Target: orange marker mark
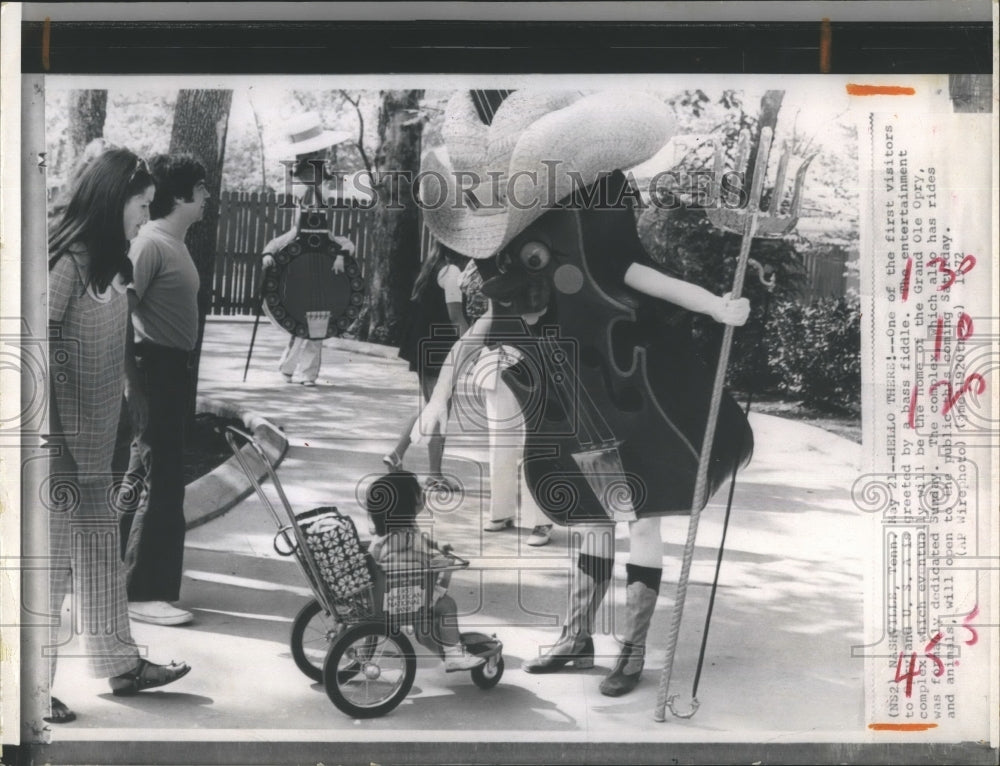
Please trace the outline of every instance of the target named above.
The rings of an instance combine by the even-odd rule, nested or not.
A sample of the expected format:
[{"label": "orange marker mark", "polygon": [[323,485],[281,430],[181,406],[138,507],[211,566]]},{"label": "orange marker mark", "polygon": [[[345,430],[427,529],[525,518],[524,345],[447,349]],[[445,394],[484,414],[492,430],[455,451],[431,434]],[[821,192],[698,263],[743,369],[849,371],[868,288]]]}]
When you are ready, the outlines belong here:
[{"label": "orange marker mark", "polygon": [[831,23],[829,18],[823,18],[821,21],[820,33],[819,56],[819,68],[820,72],[825,74],[831,72],[831,56],[832,28]]},{"label": "orange marker mark", "polygon": [[904,95],[914,95],[916,91],[914,88],[907,86],[867,85],[850,83],[846,85],[847,94],[851,95],[860,96],[887,95],[891,96]]},{"label": "orange marker mark", "polygon": [[923,731],[935,728],[939,725],[935,723],[869,723],[868,728],[875,731],[900,731],[904,732],[919,731]]},{"label": "orange marker mark", "polygon": [[42,67],[44,71],[49,71],[50,67],[50,48],[51,22],[50,18],[46,17],[43,24],[42,35],[42,45],[41,49]]}]

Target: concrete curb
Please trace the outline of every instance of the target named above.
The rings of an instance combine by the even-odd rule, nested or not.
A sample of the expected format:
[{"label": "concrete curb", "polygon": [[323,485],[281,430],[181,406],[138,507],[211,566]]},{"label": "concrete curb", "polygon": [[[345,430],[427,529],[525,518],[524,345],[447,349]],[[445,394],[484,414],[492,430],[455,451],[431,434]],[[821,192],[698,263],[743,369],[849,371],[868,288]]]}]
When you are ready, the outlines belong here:
[{"label": "concrete curb", "polygon": [[[324,340],[324,347],[343,351],[388,359],[398,359],[399,347],[379,344],[338,337],[332,337]],[[253,323],[255,317],[243,315],[234,315],[232,316],[208,316],[207,321],[214,323],[234,323],[238,324]],[[266,317],[262,317],[261,322],[268,321]]]},{"label": "concrete curb", "polygon": [[[218,517],[234,507],[254,491],[250,482],[237,462],[234,456],[212,471],[187,485],[185,495],[186,528],[191,529]],[[244,410],[230,403],[213,399],[199,397],[196,408],[200,412],[207,412],[223,417],[241,419],[269,459],[273,466],[278,467],[288,449],[288,440],[280,429],[261,416]],[[254,465],[254,454],[247,444],[240,451],[246,455],[250,465]],[[261,479],[265,474],[262,467],[257,478]]]}]

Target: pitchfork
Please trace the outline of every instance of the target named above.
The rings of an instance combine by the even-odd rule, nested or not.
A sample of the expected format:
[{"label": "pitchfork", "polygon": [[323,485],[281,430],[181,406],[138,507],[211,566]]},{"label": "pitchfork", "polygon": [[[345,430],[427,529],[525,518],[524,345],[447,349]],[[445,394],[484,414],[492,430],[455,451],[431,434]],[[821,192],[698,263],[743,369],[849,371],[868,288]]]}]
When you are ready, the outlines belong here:
[{"label": "pitchfork", "polygon": [[[779,160],[775,184],[768,209],[760,207],[773,136],[772,128],[766,126],[761,132],[750,190],[745,208],[728,208],[723,203],[723,182],[726,176],[724,148],[720,142],[715,144],[714,172],[707,215],[712,224],[725,231],[743,234],[731,294],[732,300],[741,297],[747,265],[751,262],[759,273],[762,281],[770,291],[774,283],[765,281],[762,265],[748,256],[754,237],[776,238],[788,234],[796,225],[801,204],[801,194],[807,170],[815,154],[804,157],[796,172],[789,209],[785,213],[781,212],[786,176],[791,153],[787,143]],[[690,710],[681,712],[675,709],[676,695],[668,695],[701,510],[706,502],[708,468],[735,326],[726,324],[715,375],[705,434],[702,444],[687,537],[677,587],[677,593],[670,626],[665,664],[661,675],[654,717],[656,721],[665,721],[665,710],[669,705],[672,715],[690,719],[698,709],[697,688],[700,671],[695,676]],[[736,168],[744,182],[750,144],[749,131],[743,130],[737,146]],[[719,559],[720,564],[729,512],[727,508]],[[701,650],[704,655],[707,636],[707,622]]]}]

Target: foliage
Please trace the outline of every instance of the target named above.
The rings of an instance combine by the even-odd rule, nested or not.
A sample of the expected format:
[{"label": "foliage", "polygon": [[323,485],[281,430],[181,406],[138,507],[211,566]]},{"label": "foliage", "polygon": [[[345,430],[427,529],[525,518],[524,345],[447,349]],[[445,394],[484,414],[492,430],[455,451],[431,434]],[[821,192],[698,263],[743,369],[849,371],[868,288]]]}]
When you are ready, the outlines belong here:
[{"label": "foliage", "polygon": [[[668,274],[700,286],[718,296],[731,291],[741,240],[740,236],[719,230],[712,224],[703,210],[694,208],[665,209],[651,206],[641,215],[638,226],[640,237],[646,250]],[[757,378],[758,373],[754,359],[758,346],[769,341],[760,328],[767,291],[755,270],[749,268],[744,281],[743,294],[751,302],[751,318],[739,334],[746,340],[732,349],[730,360],[730,383],[739,387]],[[763,265],[775,279],[774,299],[793,301],[802,284],[804,272],[794,240],[785,239],[771,240],[755,239],[749,255]],[[695,342],[705,359],[717,359],[719,336],[717,324],[712,319],[697,317],[694,323]]]},{"label": "foliage", "polygon": [[773,340],[768,344],[767,368],[775,389],[784,395],[799,399],[807,406],[856,412],[860,406],[861,371],[860,340],[861,313],[859,301],[856,296],[821,299],[807,305],[789,301],[780,301],[773,305],[767,333]]},{"label": "foliage", "polygon": [[[825,300],[803,306],[800,300],[806,277],[801,256],[823,246],[797,229],[783,239],[755,239],[749,255],[775,276],[776,288],[770,297],[754,270],[748,269],[742,294],[751,300],[751,319],[738,332],[730,356],[727,385],[757,392],[775,392],[802,400],[810,406],[844,409],[857,408],[860,396],[860,319],[856,297]],[[857,156],[852,127],[839,124],[823,129],[825,138],[836,137],[835,148],[821,147],[799,125],[798,113],[779,115],[766,190],[773,185],[778,151],[787,145],[797,158],[816,153],[803,193],[803,209],[823,217],[822,240],[832,237],[846,248],[857,238]],[[698,206],[667,209],[649,205],[641,214],[637,226],[646,251],[670,274],[699,285],[718,295],[730,291],[742,237],[716,229]],[[743,93],[727,89],[714,101],[702,90],[686,90],[668,97],[678,120],[680,134],[693,138],[709,134],[722,137],[727,169],[736,167],[739,132],[757,130],[758,117],[745,111]],[[684,187],[688,172],[711,169],[715,151],[713,144],[697,139],[677,158],[672,169],[680,184],[671,191],[681,199],[691,200]],[[717,360],[721,329],[713,320],[698,316],[692,323],[695,344],[703,359]],[[769,301],[771,317],[764,327],[764,311]],[[789,184],[796,166],[793,159],[787,176]],[[789,204],[787,185],[783,203]]]},{"label": "foliage", "polygon": [[[817,408],[855,410],[860,402],[860,310],[857,295],[824,299],[805,305],[798,296],[803,279],[799,247],[803,242],[796,238],[772,240],[755,239],[750,255],[774,273],[776,285],[770,299],[755,270],[748,268],[742,294],[751,301],[751,316],[746,325],[738,330],[730,357],[727,384],[735,389],[778,393]],[[650,207],[640,217],[639,230],[644,246],[667,273],[699,285],[718,295],[730,291],[741,237],[715,229],[702,210],[687,208],[668,210]],[[694,342],[701,356],[715,364],[721,335],[719,324],[705,317],[696,317],[693,323]],[[767,324],[763,324],[765,310],[770,315]]]}]

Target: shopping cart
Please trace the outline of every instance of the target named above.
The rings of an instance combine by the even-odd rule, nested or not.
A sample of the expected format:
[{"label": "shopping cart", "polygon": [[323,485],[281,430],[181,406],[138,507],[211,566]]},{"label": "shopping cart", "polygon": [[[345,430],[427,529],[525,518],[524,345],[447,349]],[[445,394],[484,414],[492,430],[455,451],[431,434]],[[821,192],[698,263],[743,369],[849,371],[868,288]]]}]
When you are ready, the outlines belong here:
[{"label": "shopping cart", "polygon": [[[280,555],[296,557],[315,597],[298,612],[291,631],[291,653],[299,669],[308,677],[323,684],[328,697],[341,712],[359,718],[377,717],[394,709],[409,693],[416,673],[417,657],[410,635],[420,644],[441,657],[444,652],[432,636],[432,602],[435,586],[447,588],[453,572],[468,568],[469,562],[443,547],[430,568],[383,569],[372,559],[351,518],[330,505],[295,514],[268,457],[252,435],[230,426],[224,435],[238,463],[278,526],[273,546]],[[459,637],[467,652],[483,657],[485,662],[471,670],[472,681],[483,690],[494,687],[503,674],[502,644],[496,637],[477,632],[465,632]],[[248,444],[266,471],[287,516],[283,519],[268,496],[241,445]]]}]

